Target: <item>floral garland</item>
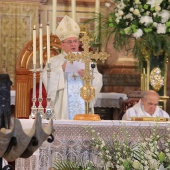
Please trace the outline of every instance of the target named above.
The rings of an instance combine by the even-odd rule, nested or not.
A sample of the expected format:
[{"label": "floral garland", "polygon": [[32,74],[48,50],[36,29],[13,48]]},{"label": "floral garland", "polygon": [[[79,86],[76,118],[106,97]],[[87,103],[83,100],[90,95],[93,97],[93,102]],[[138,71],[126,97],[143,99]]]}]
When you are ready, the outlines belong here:
[{"label": "floral garland", "polygon": [[109,37],[114,34],[114,47],[117,49],[121,49],[131,42],[134,44],[133,49],[133,55],[140,61],[146,59],[146,56],[150,57],[150,55],[159,56],[165,56],[170,58],[170,0],[111,0],[104,5],[107,7],[107,11],[111,11],[105,15],[100,15],[101,27],[104,31],[106,31]]}]

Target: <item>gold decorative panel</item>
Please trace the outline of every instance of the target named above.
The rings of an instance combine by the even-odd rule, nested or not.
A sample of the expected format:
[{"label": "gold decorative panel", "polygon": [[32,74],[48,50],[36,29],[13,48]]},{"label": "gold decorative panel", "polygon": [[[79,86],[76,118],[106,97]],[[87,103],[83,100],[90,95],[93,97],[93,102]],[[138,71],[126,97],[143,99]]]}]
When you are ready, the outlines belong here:
[{"label": "gold decorative panel", "polygon": [[38,22],[38,9],[39,5],[38,4],[30,5],[32,4],[22,3],[9,3],[1,2],[0,5],[0,56],[1,70],[2,71],[9,74],[10,76],[11,81],[15,84],[15,73],[16,61],[19,54],[24,45],[30,40],[32,39],[32,33],[33,25],[36,25]]}]

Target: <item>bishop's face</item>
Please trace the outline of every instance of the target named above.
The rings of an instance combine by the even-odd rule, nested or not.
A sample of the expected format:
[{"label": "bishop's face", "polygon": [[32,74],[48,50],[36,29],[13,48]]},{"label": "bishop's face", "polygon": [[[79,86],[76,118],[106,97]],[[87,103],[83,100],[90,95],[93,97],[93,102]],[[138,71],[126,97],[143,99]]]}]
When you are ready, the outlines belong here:
[{"label": "bishop's face", "polygon": [[75,37],[72,37],[68,38],[62,41],[61,46],[62,50],[66,53],[68,54],[70,52],[78,52],[79,50],[79,44],[80,46],[79,40]]}]

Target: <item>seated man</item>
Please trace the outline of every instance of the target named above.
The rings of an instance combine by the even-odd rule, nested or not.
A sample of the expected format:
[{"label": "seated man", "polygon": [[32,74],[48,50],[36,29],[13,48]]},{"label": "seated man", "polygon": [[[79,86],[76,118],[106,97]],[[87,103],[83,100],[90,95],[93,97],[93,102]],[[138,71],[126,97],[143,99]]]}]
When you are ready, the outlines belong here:
[{"label": "seated man", "polygon": [[128,109],[124,115],[123,116],[122,120],[128,120],[129,117],[162,117],[169,118],[169,117],[168,113],[164,111],[158,106],[159,100],[159,94],[156,92],[152,90],[149,90],[145,92],[143,96],[139,102],[132,107]]}]

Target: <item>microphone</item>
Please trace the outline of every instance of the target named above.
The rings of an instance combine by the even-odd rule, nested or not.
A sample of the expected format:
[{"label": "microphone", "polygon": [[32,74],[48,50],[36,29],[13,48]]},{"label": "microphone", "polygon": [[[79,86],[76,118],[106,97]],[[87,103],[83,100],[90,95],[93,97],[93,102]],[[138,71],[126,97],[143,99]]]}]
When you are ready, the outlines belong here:
[{"label": "microphone", "polygon": [[94,69],[95,67],[95,63],[93,63],[95,62],[91,63],[91,68]]},{"label": "microphone", "polygon": [[[96,65],[94,61],[92,60],[91,66],[92,70],[92,75],[94,78],[94,69]],[[94,104],[92,99],[91,104],[91,111],[93,115],[94,113]],[[93,80],[91,80],[91,84],[93,87]]]}]

